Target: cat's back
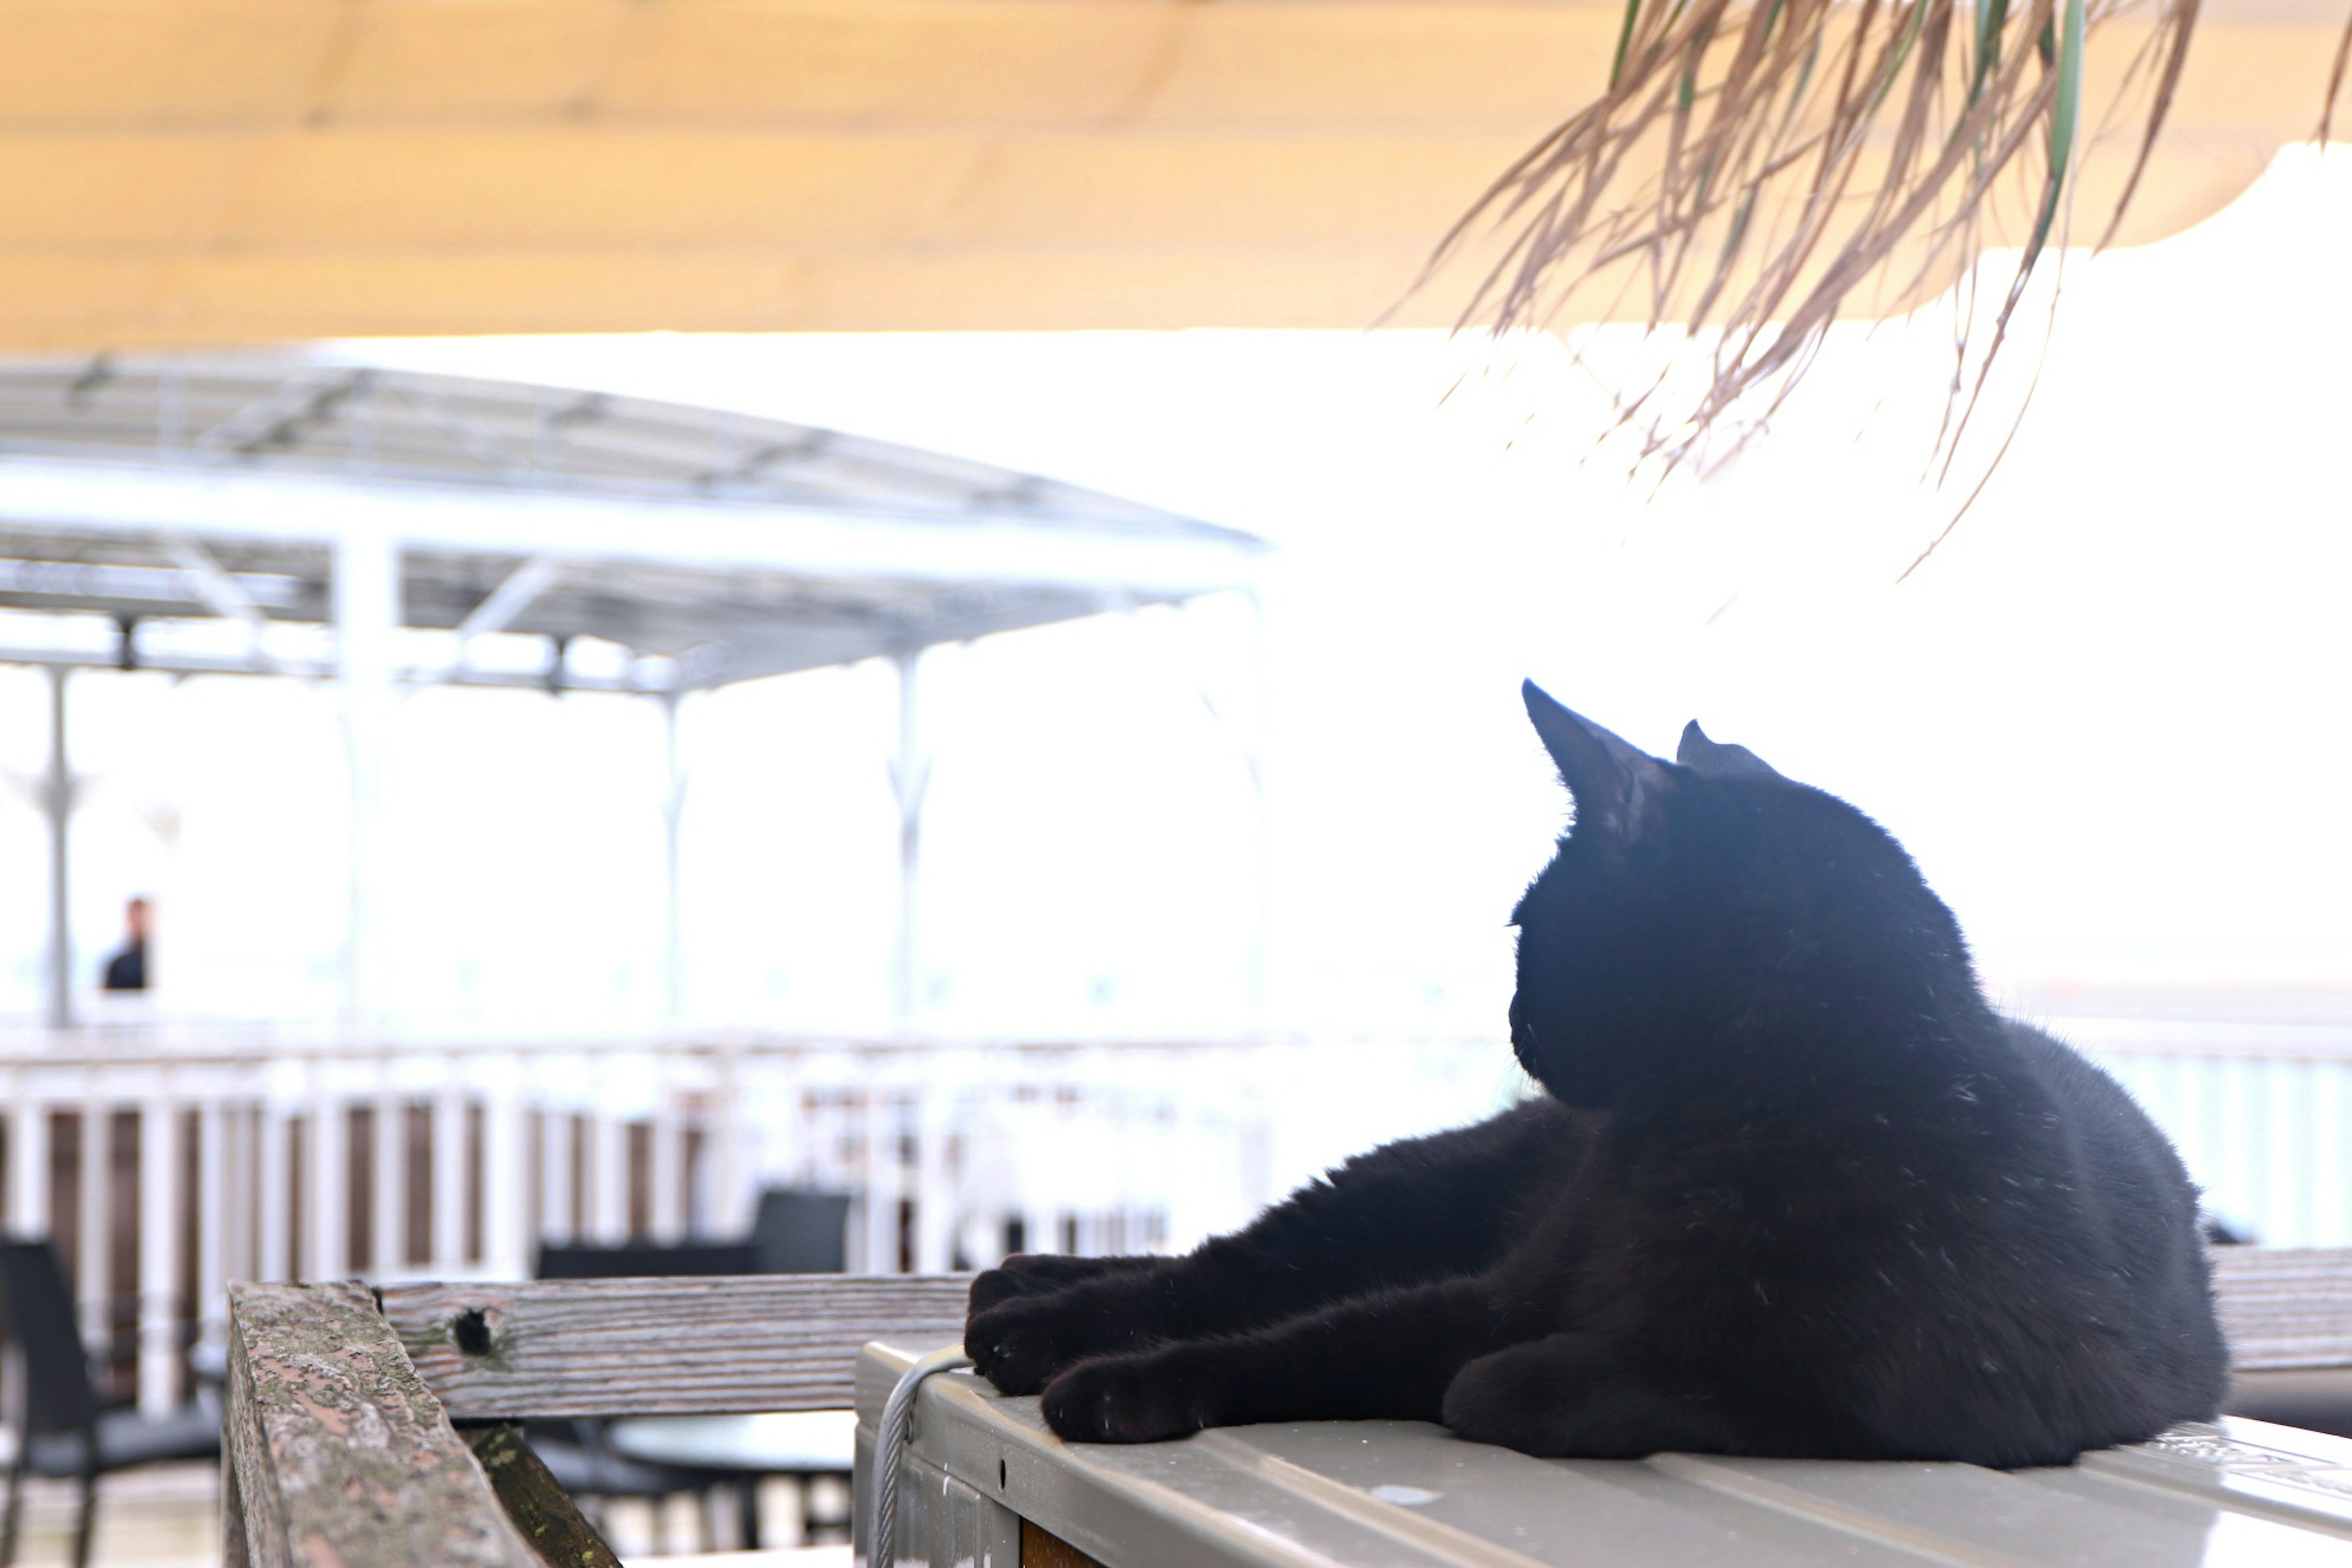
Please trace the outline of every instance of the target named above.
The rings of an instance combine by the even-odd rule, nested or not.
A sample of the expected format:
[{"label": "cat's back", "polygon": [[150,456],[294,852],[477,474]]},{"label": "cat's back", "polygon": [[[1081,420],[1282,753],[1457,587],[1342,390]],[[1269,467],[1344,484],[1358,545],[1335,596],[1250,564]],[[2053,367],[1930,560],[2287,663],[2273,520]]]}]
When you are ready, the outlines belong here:
[{"label": "cat's back", "polygon": [[2005,1382],[2033,1397],[2011,1407],[1999,1463],[2055,1463],[2081,1447],[2142,1439],[2179,1421],[2212,1418],[2227,1388],[2227,1351],[2216,1320],[2195,1187],[2168,1140],[2116,1081],[2063,1042],[2026,1024],[2001,1018],[1997,1040],[1980,1059],[2011,1081],[2007,1133],[1985,1146],[1978,1177],[1994,1183],[1995,1202],[1953,1198],[1940,1226],[1968,1256],[1967,1278],[1936,1304],[1954,1313],[1957,1347],[1999,1373],[1984,1386],[1944,1390],[1998,1423],[2007,1400],[1983,1397]]},{"label": "cat's back", "polygon": [[2048,1098],[2055,1114],[2052,1156],[2064,1163],[2051,1173],[2079,1216],[2077,1267],[2095,1269],[2115,1283],[2120,1310],[2159,1319],[2202,1348],[2218,1367],[2225,1353],[2213,1318],[2209,1268],[2200,1234],[2198,1191],[2168,1139],[2120,1084],[2089,1059],[2050,1034],[2020,1021],[2003,1019],[2007,1045]]}]

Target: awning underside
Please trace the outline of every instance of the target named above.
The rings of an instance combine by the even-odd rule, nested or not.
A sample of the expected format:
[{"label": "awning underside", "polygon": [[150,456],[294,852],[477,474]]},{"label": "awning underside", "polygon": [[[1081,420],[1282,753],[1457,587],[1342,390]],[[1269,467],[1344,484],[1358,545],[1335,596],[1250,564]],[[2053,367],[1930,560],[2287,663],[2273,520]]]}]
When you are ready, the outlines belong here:
[{"label": "awning underside", "polygon": [[[327,668],[331,645],[279,630],[332,623],[335,539],[347,527],[383,528],[399,541],[402,626],[455,636],[422,640],[411,676],[493,684],[526,681],[637,689],[685,689],[844,662],[1244,584],[1263,547],[1250,536],[1059,482],[814,426],[563,389],[290,361],[155,361],[0,367],[0,657],[201,669]],[[569,659],[572,643],[609,644],[613,658]]]}]

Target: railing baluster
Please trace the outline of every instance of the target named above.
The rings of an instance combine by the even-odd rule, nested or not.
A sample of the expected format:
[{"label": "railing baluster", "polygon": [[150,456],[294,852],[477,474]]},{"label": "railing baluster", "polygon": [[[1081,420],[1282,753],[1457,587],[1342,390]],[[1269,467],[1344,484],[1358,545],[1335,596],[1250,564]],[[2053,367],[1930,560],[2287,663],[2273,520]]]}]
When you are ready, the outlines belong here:
[{"label": "railing baluster", "polygon": [[168,1098],[151,1098],[141,1107],[140,1225],[137,1371],[139,1409],[156,1415],[169,1412],[179,1400],[179,1272],[180,1217],[176,1197],[180,1180],[179,1106]]},{"label": "railing baluster", "polygon": [[228,1260],[225,1272],[228,1280],[266,1279],[264,1239],[264,1208],[268,1196],[260,1161],[267,1103],[257,1095],[252,1102],[238,1109],[231,1120],[234,1135],[236,1229],[237,1250]]},{"label": "railing baluster", "polygon": [[627,1125],[625,1120],[601,1105],[589,1119],[591,1151],[590,1191],[593,1197],[590,1216],[591,1240],[611,1246],[628,1239],[628,1184]]},{"label": "railing baluster", "polygon": [[407,1174],[406,1101],[394,1089],[392,1061],[387,1058],[378,1062],[378,1078],[372,1119],[373,1159],[372,1194],[373,1271],[379,1279],[396,1279],[405,1273]]},{"label": "railing baluster", "polygon": [[650,1216],[652,1239],[664,1244],[676,1243],[683,1237],[687,1229],[686,1175],[684,1168],[685,1141],[676,1094],[667,1081],[662,1081],[657,1088],[658,1100],[651,1123]]},{"label": "railing baluster", "polygon": [[541,1212],[538,1218],[536,1240],[561,1245],[572,1241],[572,1214],[573,1205],[572,1188],[572,1124],[568,1113],[552,1104],[543,1104],[541,1111]]},{"label": "railing baluster", "polygon": [[286,1108],[273,1100],[263,1107],[257,1123],[258,1210],[260,1215],[257,1274],[261,1280],[272,1282],[291,1281],[296,1262],[291,1184],[290,1115]]},{"label": "railing baluster", "polygon": [[2272,1246],[2312,1246],[2311,1199],[2307,1176],[2311,1169],[2311,1063],[2302,1059],[2277,1059],[2263,1064],[2266,1099],[2263,1117],[2266,1131],[2263,1151],[2265,1163],[2264,1183],[2273,1220],[2264,1237]]},{"label": "railing baluster", "polygon": [[318,1081],[322,1073],[313,1070],[311,1098],[306,1113],[307,1137],[304,1218],[309,1233],[304,1250],[308,1271],[313,1279],[332,1279],[348,1273],[348,1149],[349,1118],[347,1103]]},{"label": "railing baluster", "polygon": [[927,1075],[913,1089],[917,1162],[915,1176],[915,1272],[926,1274],[944,1273],[950,1268],[955,1204],[948,1159],[949,1128],[947,1108],[959,1077],[952,1069]]},{"label": "railing baluster", "polygon": [[882,1072],[871,1071],[861,1098],[862,1126],[865,1255],[862,1267],[868,1273],[894,1273],[898,1271],[898,1217],[899,1165],[894,1121],[891,1116],[893,1097]]},{"label": "railing baluster", "polygon": [[466,1092],[458,1077],[460,1063],[452,1058],[443,1059],[444,1083],[433,1097],[432,1232],[431,1237],[432,1268],[437,1277],[446,1279],[467,1272],[466,1251],[467,1122]]},{"label": "railing baluster", "polygon": [[2313,1062],[2312,1100],[2312,1142],[2304,1183],[2311,1195],[2311,1238],[2314,1246],[2340,1247],[2347,1244],[2347,1185],[2352,1183],[2352,1171],[2347,1168],[2347,1064],[2334,1059]]},{"label": "railing baluster", "polygon": [[197,1202],[196,1299],[187,1308],[198,1329],[198,1342],[209,1349],[223,1343],[226,1322],[225,1286],[232,1266],[234,1221],[240,1208],[234,1195],[233,1169],[227,1147],[227,1131],[233,1121],[220,1097],[207,1097],[198,1107],[196,1123],[198,1186]]},{"label": "railing baluster", "polygon": [[[49,1132],[52,1106],[20,1088],[8,1110],[8,1152],[7,1220],[10,1229],[19,1236],[34,1237],[48,1235],[50,1209],[49,1174],[50,1171]],[[26,1074],[18,1074],[20,1086]]]},{"label": "railing baluster", "polygon": [[482,1188],[473,1198],[480,1205],[483,1242],[482,1269],[491,1278],[520,1279],[528,1276],[541,1216],[528,1212],[531,1193],[526,1115],[518,1095],[522,1071],[515,1058],[504,1055],[490,1064],[486,1079]]},{"label": "railing baluster", "polygon": [[740,1100],[750,1090],[745,1082],[741,1052],[731,1043],[719,1046],[715,1057],[715,1077],[708,1132],[711,1206],[709,1219],[716,1236],[740,1235],[751,1220],[747,1202],[751,1184],[744,1162]]},{"label": "railing baluster", "polygon": [[82,1100],[79,1123],[76,1286],[85,1342],[95,1355],[110,1360],[113,1347],[110,1205],[110,1202],[111,1115],[101,1095],[93,1089]]}]

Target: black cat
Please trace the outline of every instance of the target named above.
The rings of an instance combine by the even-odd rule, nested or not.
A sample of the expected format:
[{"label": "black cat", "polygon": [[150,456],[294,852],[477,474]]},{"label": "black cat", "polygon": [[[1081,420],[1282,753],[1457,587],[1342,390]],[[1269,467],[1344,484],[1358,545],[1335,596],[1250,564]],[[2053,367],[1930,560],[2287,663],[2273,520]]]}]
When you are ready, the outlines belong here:
[{"label": "black cat", "polygon": [[1893,839],[1858,811],[1688,727],[1675,765],[1650,757],[1527,686],[1528,709],[1577,805],[1575,826],[1523,899],[1511,1036],[1519,1061],[1551,1092],[1480,1125],[1379,1149],[1307,1188],[1242,1231],[1177,1259],[1015,1258],[975,1282],[965,1342],[980,1370],[1007,1394],[1043,1391],[1045,1420],[1066,1439],[1144,1442],[1239,1422],[1370,1417],[1441,1419],[1461,1436],[1548,1456],[1634,1457],[1662,1450],[2046,1465],[2216,1413],[2227,1376],[2190,1183],[2167,1141],[2112,1080],[2049,1037],[1999,1017],[1982,996],[1958,925]]}]

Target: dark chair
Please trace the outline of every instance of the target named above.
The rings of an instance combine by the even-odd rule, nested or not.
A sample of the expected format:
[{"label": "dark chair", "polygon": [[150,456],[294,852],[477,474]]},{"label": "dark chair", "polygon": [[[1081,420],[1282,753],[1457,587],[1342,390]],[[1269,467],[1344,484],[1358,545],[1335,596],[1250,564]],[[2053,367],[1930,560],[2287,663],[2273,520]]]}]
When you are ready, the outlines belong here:
[{"label": "dark chair", "polygon": [[[843,1273],[846,1268],[847,1227],[852,1198],[847,1193],[803,1188],[768,1188],[761,1193],[750,1237],[760,1272],[784,1274]],[[815,1482],[831,1475],[847,1482],[845,1472],[812,1471],[791,1474],[798,1493],[803,1541],[814,1541],[821,1530],[848,1537],[848,1520],[820,1519],[814,1510]]]},{"label": "dark chair", "polygon": [[535,1277],[539,1279],[635,1278],[667,1276],[737,1275],[760,1272],[754,1246],[749,1242],[667,1244],[634,1242],[613,1245],[542,1245],[536,1263]]},{"label": "dark chair", "polygon": [[220,1447],[219,1411],[195,1405],[157,1418],[132,1410],[104,1410],[93,1383],[64,1270],[47,1241],[0,1240],[0,1316],[22,1354],[23,1407],[17,1414],[18,1449],[9,1472],[5,1518],[0,1520],[0,1568],[13,1562],[18,1536],[22,1484],[25,1473],[80,1480],[80,1506],[72,1559],[77,1568],[84,1568],[89,1559],[98,1477],[130,1466],[165,1459],[217,1458]]},{"label": "dark chair", "polygon": [[[813,1190],[779,1188],[762,1192],[750,1237],[745,1241],[541,1246],[535,1272],[539,1279],[606,1279],[625,1277],[844,1272],[849,1194]],[[703,1470],[639,1459],[614,1449],[603,1421],[531,1424],[527,1437],[566,1492],[580,1497],[656,1497],[689,1489],[708,1495],[716,1485],[733,1486],[739,1505],[741,1546],[755,1550],[760,1543],[757,1496],[761,1475],[738,1469]],[[824,1523],[811,1515],[814,1474],[796,1474],[804,1538]]]},{"label": "dark chair", "polygon": [[[659,1498],[691,1491],[707,1497],[726,1477],[698,1469],[640,1460],[614,1451],[607,1437],[606,1423],[594,1418],[527,1423],[526,1439],[560,1486],[574,1499]],[[605,1279],[692,1275],[733,1275],[755,1272],[753,1248],[747,1243],[627,1243],[613,1245],[541,1245],[533,1272],[538,1279]]]},{"label": "dark chair", "polygon": [[852,1199],[849,1194],[808,1189],[772,1188],[761,1192],[749,1244],[756,1255],[756,1272],[786,1274],[838,1273],[845,1271],[847,1220]]}]

